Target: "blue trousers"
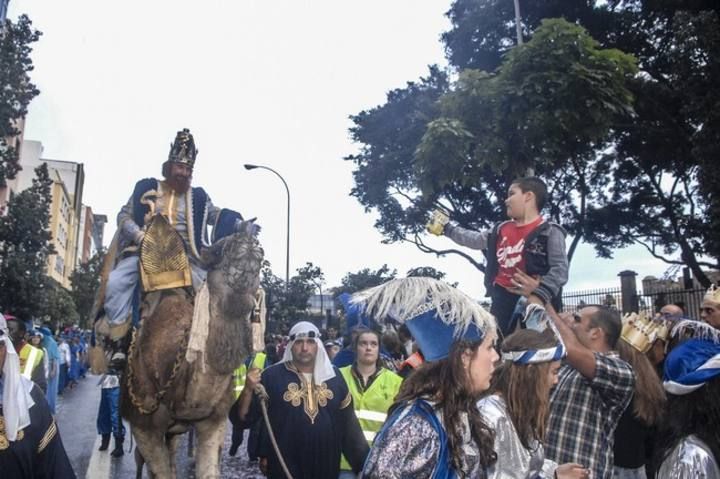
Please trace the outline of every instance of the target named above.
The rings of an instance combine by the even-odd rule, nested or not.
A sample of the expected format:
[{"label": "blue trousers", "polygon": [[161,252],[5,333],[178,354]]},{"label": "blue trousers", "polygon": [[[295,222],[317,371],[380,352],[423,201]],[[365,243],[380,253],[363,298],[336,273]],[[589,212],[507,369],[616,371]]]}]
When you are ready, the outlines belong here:
[{"label": "blue trousers", "polygon": [[97,426],[98,434],[111,434],[116,437],[124,437],[125,431],[120,415],[119,405],[120,391],[119,387],[113,388],[105,388],[101,390],[101,399],[97,419]]},{"label": "blue trousers", "polygon": [[47,389],[46,396],[49,407],[52,414],[56,414],[56,404],[58,391],[59,377],[59,370],[53,378],[49,378],[47,381]]},{"label": "blue trousers", "polygon": [[63,391],[68,382],[67,373],[68,375],[68,368],[67,363],[64,363],[59,366],[59,377],[58,390],[58,394],[62,394]]}]

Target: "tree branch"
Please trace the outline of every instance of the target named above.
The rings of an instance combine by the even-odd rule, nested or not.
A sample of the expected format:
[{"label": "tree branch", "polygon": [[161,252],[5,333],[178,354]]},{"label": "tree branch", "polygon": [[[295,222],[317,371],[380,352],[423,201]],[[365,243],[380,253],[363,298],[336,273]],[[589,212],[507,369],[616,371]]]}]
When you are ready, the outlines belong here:
[{"label": "tree branch", "polygon": [[441,257],[450,254],[455,254],[460,256],[472,264],[475,268],[484,273],[485,271],[485,265],[476,261],[476,260],[466,253],[456,249],[452,249],[437,250],[426,245],[416,233],[415,239],[402,238],[403,241],[415,244],[419,250],[425,253],[435,254],[436,256]]},{"label": "tree branch", "polygon": [[678,260],[671,260],[655,252],[655,248],[636,238],[632,238],[634,242],[641,245],[645,247],[650,254],[654,257],[668,264],[679,265],[685,265],[685,262]]}]

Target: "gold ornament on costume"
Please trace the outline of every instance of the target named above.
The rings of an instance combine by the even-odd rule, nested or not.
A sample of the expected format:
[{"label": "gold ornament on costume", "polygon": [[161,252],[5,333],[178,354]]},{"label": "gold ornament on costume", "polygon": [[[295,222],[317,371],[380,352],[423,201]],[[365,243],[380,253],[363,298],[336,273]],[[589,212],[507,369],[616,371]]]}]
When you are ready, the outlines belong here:
[{"label": "gold ornament on costume", "polygon": [[433,211],[431,219],[426,226],[427,231],[434,235],[439,236],[443,235],[445,227],[449,222],[450,218],[448,214],[443,211],[439,209]]},{"label": "gold ornament on costume", "polygon": [[661,321],[657,321],[647,317],[644,313],[631,313],[623,316],[623,324],[621,338],[641,353],[646,353],[657,339],[666,339],[668,335],[667,325]]},{"label": "gold ornament on costume", "polygon": [[140,274],[144,293],[148,292],[174,288],[192,286],[192,281],[190,267],[183,240],[177,232],[169,223],[166,217],[162,215],[156,215],[150,222],[140,247]]},{"label": "gold ornament on costume", "polygon": [[[0,450],[4,450],[10,447],[10,442],[7,437],[6,432],[6,427],[4,417],[0,415]],[[17,433],[16,441],[21,441],[24,437],[24,431],[20,430]]]},{"label": "gold ornament on costume", "polygon": [[703,297],[703,301],[706,301],[718,304],[720,304],[720,289],[713,284],[707,291]]}]

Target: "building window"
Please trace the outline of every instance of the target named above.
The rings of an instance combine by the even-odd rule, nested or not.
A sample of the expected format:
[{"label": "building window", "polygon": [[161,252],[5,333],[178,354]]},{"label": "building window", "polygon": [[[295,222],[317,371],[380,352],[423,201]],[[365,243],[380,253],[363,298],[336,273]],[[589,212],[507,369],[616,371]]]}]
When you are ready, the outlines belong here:
[{"label": "building window", "polygon": [[64,274],[64,261],[62,257],[56,256],[55,265],[55,270],[59,275],[63,276]]}]

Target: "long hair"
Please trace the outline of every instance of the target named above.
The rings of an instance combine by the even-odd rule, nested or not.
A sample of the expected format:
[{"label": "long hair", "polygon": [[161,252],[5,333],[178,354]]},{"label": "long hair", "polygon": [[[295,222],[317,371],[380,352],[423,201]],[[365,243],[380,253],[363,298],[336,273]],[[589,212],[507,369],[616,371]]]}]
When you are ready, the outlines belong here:
[{"label": "long hair", "polygon": [[[548,362],[533,364],[518,364],[508,360],[503,362],[495,372],[489,393],[499,393],[504,398],[510,418],[524,447],[531,450],[535,441],[542,443],[544,439],[547,417],[549,413],[549,398],[552,385],[549,379],[549,373],[552,363]],[[558,341],[550,331],[543,333],[529,329],[514,332],[503,341],[502,352],[550,348],[558,345]]]},{"label": "long hair", "polygon": [[685,395],[678,395],[668,394],[665,418],[661,434],[657,436],[665,439],[658,447],[655,460],[659,466],[670,454],[680,441],[690,435],[694,435],[708,445],[716,460],[720,460],[720,400],[720,377],[716,377],[697,390]]},{"label": "long hair", "polygon": [[616,348],[621,358],[630,364],[635,374],[635,382],[633,400],[633,414],[648,426],[652,426],[658,423],[663,414],[666,398],[662,384],[654,367],[646,355],[637,350],[621,338],[617,343]]},{"label": "long hair", "polygon": [[484,468],[494,463],[497,458],[494,448],[494,432],[484,421],[476,406],[478,394],[473,392],[468,375],[463,366],[462,356],[465,351],[469,350],[476,354],[481,342],[458,341],[454,343],[447,358],[437,361],[425,363],[413,372],[403,383],[395,402],[390,409],[391,412],[418,398],[426,398],[436,402],[436,407],[442,411],[443,419],[447,434],[452,463],[458,474],[462,474],[462,454],[461,413],[467,413],[472,438],[478,446],[480,453],[480,463]]}]

